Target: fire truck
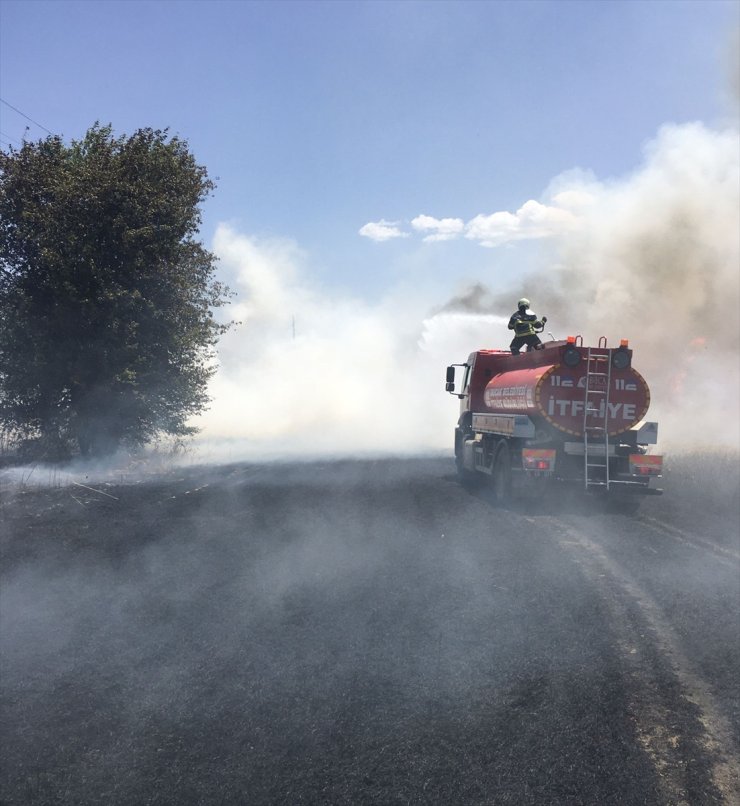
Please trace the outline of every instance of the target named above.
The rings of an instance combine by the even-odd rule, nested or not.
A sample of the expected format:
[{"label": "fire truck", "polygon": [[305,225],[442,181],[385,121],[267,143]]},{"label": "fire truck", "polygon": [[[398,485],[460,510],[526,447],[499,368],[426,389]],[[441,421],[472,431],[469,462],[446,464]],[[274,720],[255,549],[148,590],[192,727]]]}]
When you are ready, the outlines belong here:
[{"label": "fire truck", "polygon": [[662,490],[650,485],[662,475],[662,457],[651,452],[657,443],[658,423],[645,420],[650,403],[650,391],[644,379],[632,365],[633,352],[626,339],[613,349],[602,336],[596,346],[584,346],[582,336],[570,336],[567,340],[545,342],[538,349],[515,355],[504,350],[481,350],[471,353],[466,362],[447,367],[446,391],[460,398],[460,413],[454,437],[456,467],[463,482],[487,480],[498,503],[509,500],[513,490],[567,485],[587,493],[603,493],[612,496],[662,494]]}]

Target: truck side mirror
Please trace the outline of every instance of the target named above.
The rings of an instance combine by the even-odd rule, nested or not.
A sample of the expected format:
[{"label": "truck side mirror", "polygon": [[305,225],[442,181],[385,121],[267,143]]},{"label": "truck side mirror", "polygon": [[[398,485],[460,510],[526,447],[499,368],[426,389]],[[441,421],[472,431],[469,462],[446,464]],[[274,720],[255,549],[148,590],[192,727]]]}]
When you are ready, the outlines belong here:
[{"label": "truck side mirror", "polygon": [[448,366],[446,372],[446,382],[448,386],[447,391],[452,391],[449,389],[449,385],[452,384],[454,385],[455,375],[455,366]]},{"label": "truck side mirror", "polygon": [[446,384],[445,388],[447,392],[454,392],[454,382],[449,382],[449,380]]}]

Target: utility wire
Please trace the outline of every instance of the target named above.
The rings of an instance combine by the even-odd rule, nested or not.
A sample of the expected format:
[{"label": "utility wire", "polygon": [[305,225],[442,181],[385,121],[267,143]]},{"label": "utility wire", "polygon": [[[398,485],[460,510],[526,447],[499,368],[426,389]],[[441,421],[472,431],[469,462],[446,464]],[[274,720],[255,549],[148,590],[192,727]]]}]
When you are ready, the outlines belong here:
[{"label": "utility wire", "polygon": [[51,135],[55,134],[49,130],[45,127],[32,119],[20,110],[15,107],[0,97],[0,102],[16,112],[29,121],[44,131]]},{"label": "utility wire", "polygon": [[10,141],[12,141],[18,144],[22,144],[20,140],[11,136],[5,132],[1,130],[0,131],[0,136]]}]

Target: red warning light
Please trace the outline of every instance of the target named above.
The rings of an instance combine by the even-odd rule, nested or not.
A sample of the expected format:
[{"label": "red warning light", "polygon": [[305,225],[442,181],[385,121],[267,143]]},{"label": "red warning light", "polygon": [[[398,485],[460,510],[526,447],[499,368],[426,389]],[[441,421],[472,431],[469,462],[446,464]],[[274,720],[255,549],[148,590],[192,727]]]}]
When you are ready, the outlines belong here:
[{"label": "red warning light", "polygon": [[570,344],[574,344],[575,342],[575,336],[568,336],[567,339],[567,343]]}]

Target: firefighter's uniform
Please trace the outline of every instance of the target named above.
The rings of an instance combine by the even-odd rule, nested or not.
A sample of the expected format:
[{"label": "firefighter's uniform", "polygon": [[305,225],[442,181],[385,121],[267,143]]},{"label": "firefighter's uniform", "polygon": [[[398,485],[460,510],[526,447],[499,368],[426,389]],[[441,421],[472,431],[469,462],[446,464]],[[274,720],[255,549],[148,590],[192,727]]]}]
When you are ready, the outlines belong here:
[{"label": "firefighter's uniform", "polygon": [[531,348],[537,349],[542,343],[537,334],[537,329],[542,329],[546,320],[545,317],[541,322],[532,311],[522,305],[511,317],[508,324],[508,329],[515,331],[515,338],[511,341],[510,349],[513,355],[518,355],[522,346],[526,345]]}]

